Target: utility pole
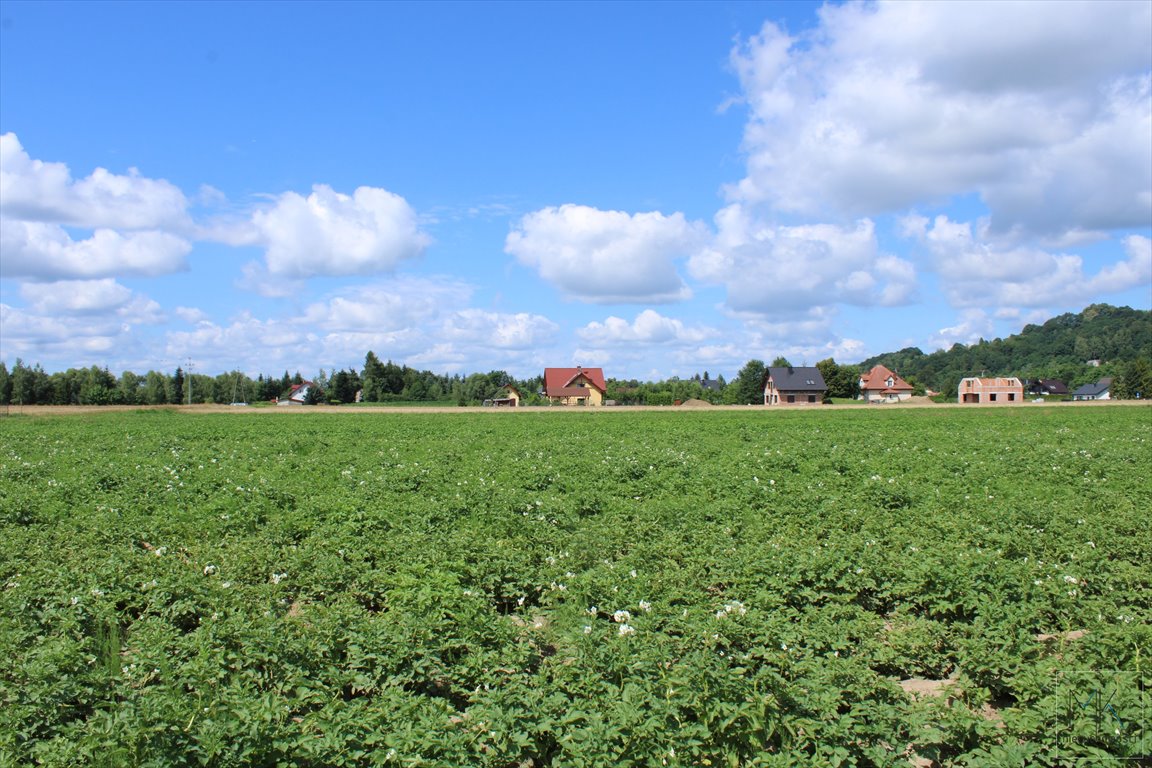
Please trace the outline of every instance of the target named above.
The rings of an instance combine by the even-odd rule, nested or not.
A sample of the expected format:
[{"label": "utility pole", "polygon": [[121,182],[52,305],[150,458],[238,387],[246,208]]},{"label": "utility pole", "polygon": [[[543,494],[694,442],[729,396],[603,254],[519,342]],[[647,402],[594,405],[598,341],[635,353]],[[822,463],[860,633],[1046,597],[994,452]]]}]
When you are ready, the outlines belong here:
[{"label": "utility pole", "polygon": [[188,373],[187,377],[188,401],[188,405],[192,406],[192,377],[193,363],[191,357],[188,358],[187,369]]}]

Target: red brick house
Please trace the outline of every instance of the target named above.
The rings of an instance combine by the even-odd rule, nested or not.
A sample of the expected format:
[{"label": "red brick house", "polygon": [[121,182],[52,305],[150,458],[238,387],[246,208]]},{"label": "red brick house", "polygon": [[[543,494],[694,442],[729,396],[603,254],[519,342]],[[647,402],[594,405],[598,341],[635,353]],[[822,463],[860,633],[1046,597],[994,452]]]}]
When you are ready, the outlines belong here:
[{"label": "red brick house", "polygon": [[573,368],[546,368],[544,372],[544,393],[550,403],[560,405],[603,405],[607,388],[602,368],[585,368],[578,366]]},{"label": "red brick house", "polygon": [[767,368],[764,386],[764,405],[821,405],[827,388],[821,373],[817,367],[773,367]]}]

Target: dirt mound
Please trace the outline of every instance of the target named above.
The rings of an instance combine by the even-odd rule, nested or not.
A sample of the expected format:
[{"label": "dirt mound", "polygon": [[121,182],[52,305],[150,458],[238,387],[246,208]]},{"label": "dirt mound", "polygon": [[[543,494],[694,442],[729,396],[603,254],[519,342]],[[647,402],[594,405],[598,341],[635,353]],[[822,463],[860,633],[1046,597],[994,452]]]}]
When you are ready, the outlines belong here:
[{"label": "dirt mound", "polygon": [[712,404],[704,400],[692,398],[684,401],[681,405],[681,407],[711,407]]}]

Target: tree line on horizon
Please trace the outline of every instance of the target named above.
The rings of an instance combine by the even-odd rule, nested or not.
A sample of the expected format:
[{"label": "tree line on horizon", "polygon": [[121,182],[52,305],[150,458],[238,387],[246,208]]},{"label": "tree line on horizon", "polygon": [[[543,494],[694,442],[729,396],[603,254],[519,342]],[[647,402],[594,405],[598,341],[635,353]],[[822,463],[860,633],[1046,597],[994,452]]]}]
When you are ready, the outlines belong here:
[{"label": "tree line on horizon", "polygon": [[[512,385],[521,393],[525,405],[545,405],[543,375],[519,380],[502,370],[464,375],[443,375],[381,360],[369,350],[362,370],[322,370],[311,379],[285,371],[282,376],[259,375],[254,379],[237,370],[214,376],[188,373],[179,367],[170,374],[153,370],[141,375],[127,370],[118,376],[98,366],[48,373],[39,365],[28,366],[19,358],[11,371],[0,361],[0,405],[137,405],[144,406],[273,402],[288,397],[299,385],[309,384],[303,404],[326,404],[424,402],[476,405],[492,399]],[[750,360],[729,384],[722,375],[712,380],[708,372],[684,379],[677,377],[655,382],[607,378],[607,399],[626,405],[668,405],[698,398],[714,404],[751,404],[761,402],[766,365],[760,360]],[[854,366],[840,366],[831,359],[817,363],[830,387],[830,397],[855,397],[859,370]],[[781,356],[772,364],[786,366],[791,364]]]},{"label": "tree line on horizon", "polygon": [[[369,350],[362,369],[321,370],[311,379],[285,371],[281,376],[259,374],[255,379],[237,370],[212,376],[187,372],[178,367],[172,374],[153,370],[141,375],[127,370],[118,376],[99,366],[48,373],[38,364],[29,366],[18,358],[11,370],[0,361],[0,405],[160,405],[270,402],[287,397],[294,387],[308,381],[308,404],[427,402],[477,405],[498,395],[508,384],[517,387],[527,405],[543,404],[543,375],[519,380],[500,370],[483,373],[444,375],[382,360]],[[831,358],[816,363],[828,387],[829,398],[856,398],[860,374],[880,363],[904,377],[919,395],[931,390],[953,396],[961,378],[976,375],[1014,375],[1024,379],[1058,379],[1071,388],[1111,376],[1114,397],[1131,398],[1152,393],[1152,312],[1095,303],[1080,313],[1060,315],[1040,325],[1027,325],[1020,334],[925,354],[916,346],[872,357],[856,365],[841,365]],[[761,359],[749,360],[731,381],[710,378],[708,370],[687,379],[676,377],[654,382],[608,378],[606,398],[622,404],[667,405],[696,398],[715,404],[760,404],[767,366]],[[772,366],[790,366],[788,359],[777,357]]]}]

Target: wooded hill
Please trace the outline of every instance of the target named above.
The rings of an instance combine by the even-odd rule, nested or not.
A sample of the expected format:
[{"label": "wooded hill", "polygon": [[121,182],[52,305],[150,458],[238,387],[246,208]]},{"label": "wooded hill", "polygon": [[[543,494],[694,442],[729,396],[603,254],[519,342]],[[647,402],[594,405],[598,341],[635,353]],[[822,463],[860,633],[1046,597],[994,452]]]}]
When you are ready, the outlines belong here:
[{"label": "wooded hill", "polygon": [[[983,340],[971,345],[955,344],[949,349],[926,354],[918,348],[912,347],[866,359],[859,364],[862,371],[881,364],[934,390],[954,393],[960,380],[969,376],[1013,375],[1023,379],[1059,379],[1073,388],[1109,376],[1119,379],[1141,381],[1152,366],[1152,312],[1094,303],[1079,313],[1062,314],[1040,325],[1028,324],[1020,333],[1001,339]],[[1099,361],[1098,367],[1088,361]]]}]

